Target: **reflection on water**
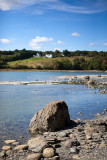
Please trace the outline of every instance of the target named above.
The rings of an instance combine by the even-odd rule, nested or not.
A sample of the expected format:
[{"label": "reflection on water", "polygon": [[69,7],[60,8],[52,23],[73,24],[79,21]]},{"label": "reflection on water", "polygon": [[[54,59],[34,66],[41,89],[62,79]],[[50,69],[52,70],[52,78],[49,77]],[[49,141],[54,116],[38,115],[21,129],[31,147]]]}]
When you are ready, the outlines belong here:
[{"label": "reflection on water", "polygon": [[[30,120],[34,114],[34,113],[38,111],[51,101],[58,100],[64,100],[67,104],[69,108],[69,111],[71,119],[75,119],[79,118],[83,120],[93,118],[95,113],[102,113],[105,108],[106,108],[107,102],[107,94],[102,94],[98,93],[98,89],[91,89],[83,85],[61,84],[59,85],[20,85],[16,86],[10,85],[1,85],[0,88],[0,139],[1,147],[5,139],[15,139],[21,142],[22,141],[26,142],[25,141],[29,136],[28,129]],[[77,74],[79,73],[60,72],[2,72],[0,73],[1,77],[0,80],[28,80],[28,77],[30,81],[35,79],[36,77],[40,80],[47,80],[52,76],[62,75],[73,74]],[[79,115],[78,112],[82,112],[82,116]],[[85,74],[91,74],[89,73],[84,73]],[[83,74],[82,72],[78,74]],[[96,94],[94,93],[96,90]]]}]

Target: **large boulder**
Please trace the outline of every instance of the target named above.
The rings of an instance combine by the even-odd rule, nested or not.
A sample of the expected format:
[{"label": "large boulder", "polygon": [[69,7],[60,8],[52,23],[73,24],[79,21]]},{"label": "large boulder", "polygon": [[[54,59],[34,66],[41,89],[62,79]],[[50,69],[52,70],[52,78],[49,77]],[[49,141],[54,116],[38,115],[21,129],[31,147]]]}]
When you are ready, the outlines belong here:
[{"label": "large boulder", "polygon": [[35,114],[33,118],[32,118],[30,122],[29,129],[30,133],[33,134],[41,133],[47,131],[56,131],[69,125],[70,123],[70,117],[68,111],[68,107],[64,101],[53,101],[51,102],[45,106],[45,107]]}]

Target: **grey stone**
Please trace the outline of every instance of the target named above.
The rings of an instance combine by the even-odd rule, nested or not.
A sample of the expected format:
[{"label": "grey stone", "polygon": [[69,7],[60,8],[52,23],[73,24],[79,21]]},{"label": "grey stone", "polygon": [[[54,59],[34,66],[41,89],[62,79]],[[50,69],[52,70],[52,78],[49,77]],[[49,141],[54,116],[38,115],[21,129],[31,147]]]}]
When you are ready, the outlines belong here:
[{"label": "grey stone", "polygon": [[27,143],[29,147],[29,151],[30,150],[37,153],[38,152],[42,152],[43,149],[48,146],[48,143],[41,137],[35,137],[37,138],[33,138],[27,141],[29,142]]}]

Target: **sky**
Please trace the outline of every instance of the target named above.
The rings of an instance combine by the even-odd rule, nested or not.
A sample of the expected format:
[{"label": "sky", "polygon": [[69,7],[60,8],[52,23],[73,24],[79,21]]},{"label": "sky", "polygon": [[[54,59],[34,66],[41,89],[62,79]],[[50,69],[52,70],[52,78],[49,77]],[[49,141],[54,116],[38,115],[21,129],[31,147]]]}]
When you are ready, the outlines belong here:
[{"label": "sky", "polygon": [[66,49],[70,51],[81,50],[86,50],[90,51],[94,50],[99,51],[107,51],[107,0],[0,0],[0,50],[12,50],[19,49],[19,50],[24,48],[28,50],[49,51],[53,51],[58,50],[62,51]]}]

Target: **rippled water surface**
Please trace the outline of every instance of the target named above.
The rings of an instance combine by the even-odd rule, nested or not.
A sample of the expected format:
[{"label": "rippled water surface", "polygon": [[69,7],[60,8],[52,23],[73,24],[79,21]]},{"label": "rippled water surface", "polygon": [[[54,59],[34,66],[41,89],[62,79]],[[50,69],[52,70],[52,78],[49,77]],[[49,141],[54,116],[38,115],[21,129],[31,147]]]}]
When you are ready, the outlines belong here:
[{"label": "rippled water surface", "polygon": [[[98,113],[102,113],[105,108],[107,108],[107,94],[102,94],[98,93],[98,89],[91,89],[84,85],[61,84],[59,85],[0,85],[0,144],[0,148],[3,144],[4,139],[14,139],[14,138],[19,141],[25,142],[26,140],[29,136],[28,129],[30,120],[34,114],[34,113],[38,111],[51,101],[58,100],[64,100],[67,104],[69,108],[69,111],[71,119],[75,119],[79,118],[83,120],[86,119],[94,118],[94,114]],[[50,80],[52,76],[71,75],[75,75],[96,74],[107,74],[107,73],[97,73],[75,72],[0,72],[0,81],[33,81],[37,79],[40,80]],[[81,112],[82,112],[82,116],[81,116],[76,113]],[[96,90],[96,94],[94,93]]]}]

